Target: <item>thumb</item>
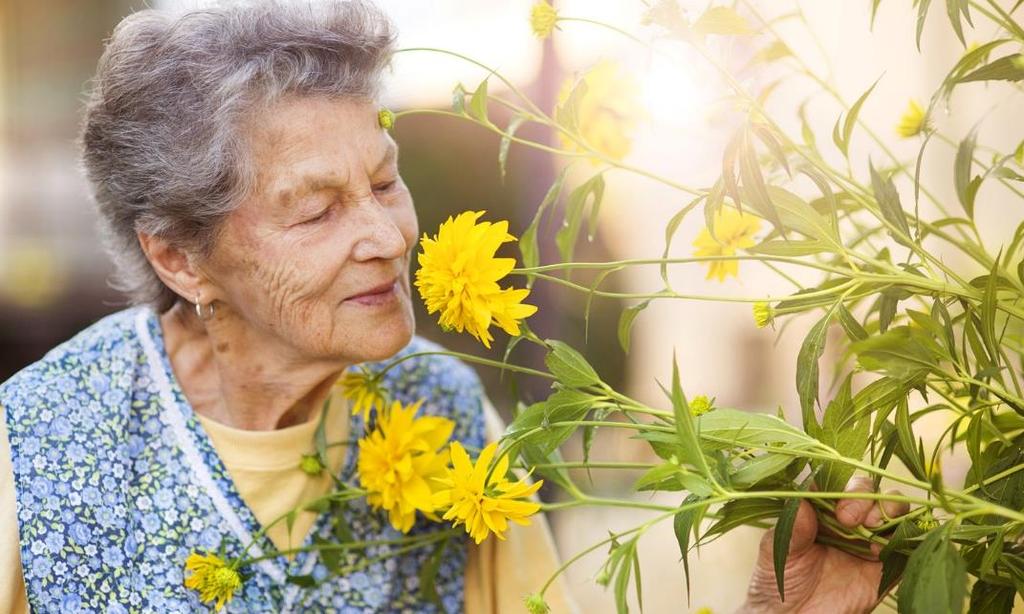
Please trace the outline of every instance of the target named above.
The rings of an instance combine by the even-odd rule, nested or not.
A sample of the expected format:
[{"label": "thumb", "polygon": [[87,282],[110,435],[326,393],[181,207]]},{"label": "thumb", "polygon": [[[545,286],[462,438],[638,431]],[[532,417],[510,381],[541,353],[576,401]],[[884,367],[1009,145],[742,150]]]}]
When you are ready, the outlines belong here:
[{"label": "thumb", "polygon": [[[792,530],[789,547],[789,559],[802,554],[814,545],[818,531],[818,523],[817,516],[812,506],[806,501],[801,501]],[[773,544],[775,529],[771,529],[763,536],[760,546],[761,556],[764,560],[773,561]]]}]

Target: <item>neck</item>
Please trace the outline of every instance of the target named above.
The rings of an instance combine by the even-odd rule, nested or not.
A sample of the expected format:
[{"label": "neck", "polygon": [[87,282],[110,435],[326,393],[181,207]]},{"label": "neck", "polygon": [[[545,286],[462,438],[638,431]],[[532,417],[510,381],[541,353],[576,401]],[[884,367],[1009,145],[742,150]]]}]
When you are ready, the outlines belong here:
[{"label": "neck", "polygon": [[257,332],[226,310],[218,310],[213,318],[201,322],[185,305],[179,304],[160,316],[166,348],[175,374],[188,401],[197,413],[231,427],[247,430],[274,430],[308,422],[327,398],[333,385],[347,365],[334,362],[303,359]]}]

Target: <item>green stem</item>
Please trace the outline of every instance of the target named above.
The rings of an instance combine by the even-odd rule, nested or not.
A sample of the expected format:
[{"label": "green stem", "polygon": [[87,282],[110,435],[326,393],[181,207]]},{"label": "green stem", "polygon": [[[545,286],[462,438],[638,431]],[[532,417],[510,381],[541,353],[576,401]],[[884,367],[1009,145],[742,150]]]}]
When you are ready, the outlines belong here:
[{"label": "green stem", "polygon": [[[325,550],[329,551],[340,550],[356,550],[380,546],[401,545],[406,544],[418,547],[448,538],[461,532],[458,528],[449,530],[417,535],[389,540],[376,540],[356,541],[341,543],[330,543],[279,550],[262,556],[242,559],[238,565],[246,565],[282,556],[288,556],[299,553]],[[387,556],[394,556],[398,552],[392,552]]]},{"label": "green stem", "polygon": [[410,353],[386,363],[383,368],[379,371],[379,375],[385,373],[399,364],[407,360],[422,356],[435,355],[449,355],[466,361],[493,367],[536,376],[548,379],[557,379],[549,373],[500,361],[483,358],[475,355],[458,352],[448,351],[422,351]]},{"label": "green stem", "polygon": [[582,158],[589,157],[588,154],[555,148],[509,134],[492,123],[485,123],[468,116],[451,111],[436,109],[411,109],[395,113],[396,119],[409,115],[437,115],[470,121],[513,142],[536,149],[561,156]]}]

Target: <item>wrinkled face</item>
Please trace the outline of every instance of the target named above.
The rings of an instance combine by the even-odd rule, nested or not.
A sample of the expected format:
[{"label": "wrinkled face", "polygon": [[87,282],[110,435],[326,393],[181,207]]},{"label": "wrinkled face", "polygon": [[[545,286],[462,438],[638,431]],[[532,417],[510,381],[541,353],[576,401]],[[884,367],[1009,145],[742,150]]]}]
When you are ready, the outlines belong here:
[{"label": "wrinkled face", "polygon": [[409,343],[414,327],[408,269],[418,230],[412,199],[397,170],[397,145],[378,123],[378,105],[368,102],[330,100],[322,98],[292,98],[253,119],[248,130],[258,177],[253,195],[228,217],[216,247],[202,268],[217,287],[219,298],[249,333],[293,352],[296,358],[353,363],[387,358]]}]

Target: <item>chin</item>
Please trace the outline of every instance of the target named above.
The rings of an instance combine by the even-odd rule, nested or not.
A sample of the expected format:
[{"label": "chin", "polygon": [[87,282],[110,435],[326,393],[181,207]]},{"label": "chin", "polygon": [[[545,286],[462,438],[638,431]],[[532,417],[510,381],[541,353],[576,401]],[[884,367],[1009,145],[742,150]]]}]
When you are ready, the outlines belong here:
[{"label": "chin", "polygon": [[359,362],[369,362],[385,360],[392,357],[409,344],[414,334],[415,327],[412,317],[406,317],[399,321],[379,328],[370,333],[369,337],[361,345],[359,353]]}]

